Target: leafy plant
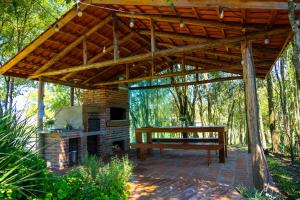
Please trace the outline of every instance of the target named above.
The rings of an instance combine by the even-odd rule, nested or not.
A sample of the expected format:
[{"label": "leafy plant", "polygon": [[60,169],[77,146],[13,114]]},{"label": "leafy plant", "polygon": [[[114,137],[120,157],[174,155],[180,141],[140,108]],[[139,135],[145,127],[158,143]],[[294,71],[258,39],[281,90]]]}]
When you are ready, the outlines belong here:
[{"label": "leafy plant", "polygon": [[46,172],[45,169],[46,166],[44,161],[31,150],[32,147],[31,140],[35,133],[33,128],[28,126],[28,118],[23,119],[21,113],[7,112],[0,116],[0,186],[0,198],[7,199],[18,199],[44,192],[39,189],[43,186],[43,182],[40,181]]}]

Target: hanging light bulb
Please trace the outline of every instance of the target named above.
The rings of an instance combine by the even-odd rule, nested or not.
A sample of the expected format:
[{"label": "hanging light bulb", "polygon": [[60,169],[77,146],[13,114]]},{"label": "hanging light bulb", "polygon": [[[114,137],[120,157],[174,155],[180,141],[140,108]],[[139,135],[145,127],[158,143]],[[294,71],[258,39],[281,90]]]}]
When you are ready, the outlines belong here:
[{"label": "hanging light bulb", "polygon": [[241,60],[241,65],[244,65],[244,60]]},{"label": "hanging light bulb", "polygon": [[102,52],[104,55],[106,52],[106,46],[104,46]]},{"label": "hanging light bulb", "polygon": [[59,28],[58,24],[55,24],[54,27],[55,32],[59,32]]},{"label": "hanging light bulb", "polygon": [[134,28],[135,24],[134,23],[134,19],[132,17],[130,20],[129,26],[130,28]]},{"label": "hanging light bulb", "polygon": [[84,14],[82,12],[79,7],[78,5],[76,9],[77,13],[77,16],[80,17]]},{"label": "hanging light bulb", "polygon": [[181,18],[180,20],[180,25],[179,23],[180,28],[184,28],[185,26],[184,22]]},{"label": "hanging light bulb", "polygon": [[222,7],[220,7],[219,10],[219,18],[222,19],[224,18],[224,11]]},{"label": "hanging light bulb", "polygon": [[266,36],[264,42],[265,45],[268,45],[270,42],[270,38],[269,40],[268,36]]}]

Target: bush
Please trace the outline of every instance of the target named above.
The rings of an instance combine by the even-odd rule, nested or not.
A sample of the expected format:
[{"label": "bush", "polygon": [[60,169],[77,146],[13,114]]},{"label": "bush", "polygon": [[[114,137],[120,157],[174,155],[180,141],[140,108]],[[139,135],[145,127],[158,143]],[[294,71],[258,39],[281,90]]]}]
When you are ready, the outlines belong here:
[{"label": "bush", "polygon": [[47,194],[48,197],[60,199],[97,199],[101,200],[128,199],[129,193],[127,183],[131,175],[132,171],[132,165],[129,161],[127,157],[121,159],[113,158],[111,162],[105,165],[94,156],[84,159],[83,166],[73,170],[65,175],[62,179],[58,181],[47,190],[52,192]]},{"label": "bush", "polygon": [[36,194],[41,194],[43,185],[41,178],[47,174],[45,162],[40,157],[30,150],[31,140],[35,133],[34,128],[28,126],[28,118],[23,119],[21,114],[7,112],[0,116],[0,187],[0,199],[16,199],[27,198]]}]

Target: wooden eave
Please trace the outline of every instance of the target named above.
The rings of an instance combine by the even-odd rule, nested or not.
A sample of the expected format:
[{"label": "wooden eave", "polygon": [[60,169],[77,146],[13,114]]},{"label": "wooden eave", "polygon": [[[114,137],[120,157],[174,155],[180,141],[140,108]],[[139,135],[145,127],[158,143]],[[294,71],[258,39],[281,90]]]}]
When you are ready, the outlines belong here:
[{"label": "wooden eave", "polygon": [[[192,51],[156,57],[152,60],[148,59],[102,67],[98,67],[97,63],[105,62],[114,59],[113,50],[113,30],[112,17],[113,11],[101,8],[107,8],[125,11],[116,13],[119,21],[119,46],[120,59],[132,56],[145,55],[151,52],[151,26],[149,18],[153,18],[157,51],[162,51],[178,47],[190,46],[206,43],[229,40],[259,33],[266,32],[265,38],[261,33],[258,38],[252,36],[253,46],[253,54],[256,65],[256,77],[264,78],[269,71],[283,49],[291,38],[287,10],[287,2],[282,0],[267,0],[263,1],[241,0],[226,0],[222,1],[210,0],[195,1],[189,0],[174,0],[176,11],[162,0],[146,0],[142,1],[126,0],[92,0],[92,4],[97,6],[91,6],[84,4],[79,4],[84,16],[78,18],[75,7],[72,8],[56,22],[60,28],[60,32],[55,32],[53,24],[49,28],[0,68],[0,74],[17,77],[34,79],[42,78],[46,81],[83,88],[96,88],[106,82],[118,80],[120,76],[124,76],[128,68],[129,78],[137,80],[141,77],[150,75],[153,62],[157,73],[164,71],[174,64],[180,64],[184,58],[185,64],[194,66],[200,69],[214,69],[225,72],[242,75],[240,40],[234,43],[221,43]],[[93,67],[78,71],[65,73],[66,70],[84,66],[83,51],[83,38],[86,34],[87,58],[87,65],[97,64]],[[220,19],[217,11],[220,6],[224,11],[224,18]],[[130,16],[134,17],[134,28],[129,28]],[[186,23],[183,29],[179,27],[180,18]],[[263,44],[266,36],[271,40],[269,44]],[[105,46],[107,53],[102,53]],[[231,66],[236,68],[227,69]]]}]

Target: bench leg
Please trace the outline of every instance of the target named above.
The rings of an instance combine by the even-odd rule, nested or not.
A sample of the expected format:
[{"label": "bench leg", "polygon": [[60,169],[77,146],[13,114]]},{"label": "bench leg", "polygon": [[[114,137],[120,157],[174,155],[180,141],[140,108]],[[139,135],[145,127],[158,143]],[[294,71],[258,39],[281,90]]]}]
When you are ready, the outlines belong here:
[{"label": "bench leg", "polygon": [[140,160],[145,160],[147,151],[145,148],[140,148],[138,149],[137,150],[137,158]]},{"label": "bench leg", "polygon": [[211,158],[210,150],[207,151],[208,155],[208,167],[209,165],[211,161],[210,162]]},{"label": "bench leg", "polygon": [[219,151],[219,163],[225,163],[225,152],[224,145]]}]

